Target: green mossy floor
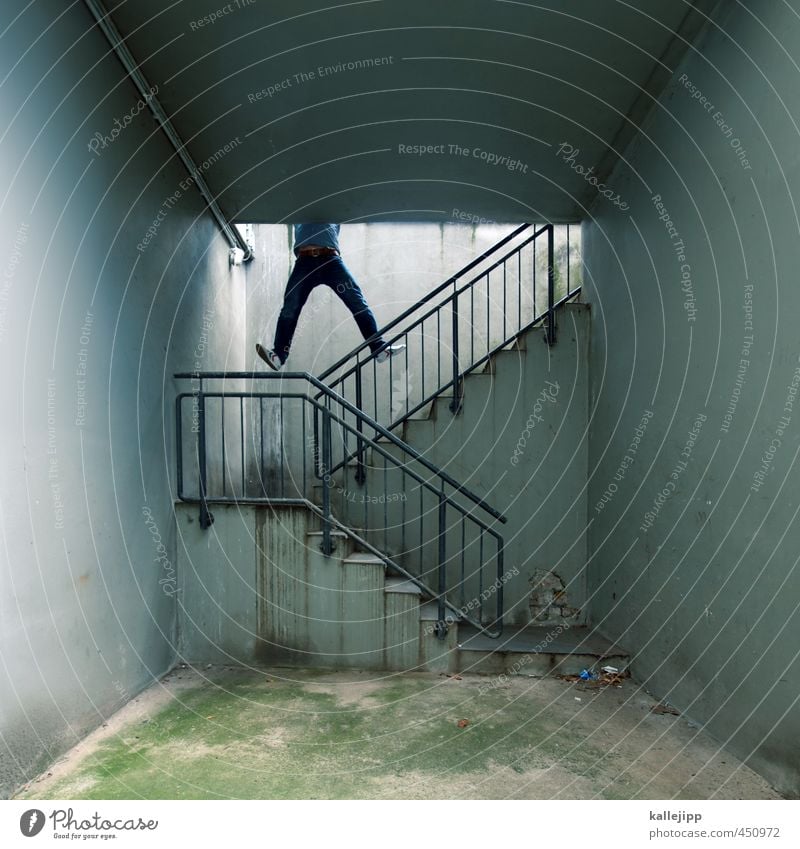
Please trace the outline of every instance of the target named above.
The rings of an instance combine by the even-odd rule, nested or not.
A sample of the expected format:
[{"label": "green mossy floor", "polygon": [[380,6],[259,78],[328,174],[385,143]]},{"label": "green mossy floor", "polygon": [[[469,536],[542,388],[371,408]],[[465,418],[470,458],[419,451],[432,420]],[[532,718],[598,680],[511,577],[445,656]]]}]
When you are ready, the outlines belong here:
[{"label": "green mossy floor", "polygon": [[413,674],[205,668],[176,670],[124,708],[41,777],[17,794],[17,799],[410,798],[712,798],[778,798],[766,783],[680,716],[652,714],[653,699],[629,680],[621,687],[592,688],[552,678],[517,678],[505,681],[478,676],[453,677]]}]

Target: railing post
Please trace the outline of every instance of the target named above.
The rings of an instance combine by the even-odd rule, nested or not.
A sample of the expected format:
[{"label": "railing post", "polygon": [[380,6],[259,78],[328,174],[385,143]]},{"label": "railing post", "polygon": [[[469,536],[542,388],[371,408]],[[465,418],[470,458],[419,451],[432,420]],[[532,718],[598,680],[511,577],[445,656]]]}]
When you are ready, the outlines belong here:
[{"label": "railing post", "polygon": [[321,453],[320,444],[319,421],[319,410],[314,405],[313,410],[313,465],[315,478],[321,478]]},{"label": "railing post", "polygon": [[199,522],[202,529],[210,527],[214,520],[213,514],[208,510],[207,499],[207,470],[206,447],[205,406],[205,397],[201,378],[198,396],[198,454],[199,472],[200,506]]},{"label": "railing post", "polygon": [[322,412],[322,484],[323,488],[322,495],[322,508],[323,512],[322,523],[322,551],[325,556],[329,556],[333,550],[331,532],[330,485],[331,477],[329,469],[331,468],[331,429],[330,412],[326,407]]},{"label": "railing post", "polygon": [[504,546],[502,540],[498,542],[497,557],[497,571],[498,575],[497,582],[497,586],[496,619],[494,624],[499,634],[502,633],[503,627],[504,603],[504,582],[505,578],[504,569]]},{"label": "railing post", "polygon": [[183,438],[182,415],[182,397],[180,393],[176,399],[176,477],[177,495],[179,499],[183,499]]},{"label": "railing post", "polygon": [[556,333],[554,303],[555,297],[555,267],[554,244],[554,224],[549,224],[548,229],[548,313],[546,328],[546,339],[549,346],[555,345],[556,340]]},{"label": "railing post", "polygon": [[[363,432],[363,421],[361,417],[357,417],[357,467],[355,477],[357,483],[362,484],[366,481],[366,476],[364,466],[364,453],[363,442],[360,436]],[[360,363],[357,363],[355,374],[356,390],[356,407],[363,412],[362,399],[362,376]]]},{"label": "railing post", "polygon": [[443,486],[439,494],[439,500],[438,519],[439,523],[438,538],[438,608],[435,632],[437,638],[444,640],[448,631],[446,619],[445,599],[447,586],[446,563],[446,497]]},{"label": "railing post", "polygon": [[451,413],[456,414],[460,411],[461,403],[460,369],[459,358],[459,328],[458,305],[458,295],[454,292],[452,299],[452,363],[453,377],[452,381],[453,391],[453,397],[450,407]]}]

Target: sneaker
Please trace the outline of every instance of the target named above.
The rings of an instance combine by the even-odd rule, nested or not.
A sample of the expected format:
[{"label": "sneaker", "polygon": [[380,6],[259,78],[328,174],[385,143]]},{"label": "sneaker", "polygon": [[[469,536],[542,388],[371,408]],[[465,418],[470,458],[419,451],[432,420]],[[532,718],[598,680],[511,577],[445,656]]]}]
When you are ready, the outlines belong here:
[{"label": "sneaker", "polygon": [[258,342],[256,345],[256,351],[259,357],[266,362],[269,367],[276,371],[280,371],[283,365],[283,364],[277,354],[272,350],[265,350]]},{"label": "sneaker", "polygon": [[381,349],[375,358],[377,363],[383,363],[391,357],[395,356],[403,352],[406,348],[406,344],[402,343],[395,343],[391,345],[388,345]]}]

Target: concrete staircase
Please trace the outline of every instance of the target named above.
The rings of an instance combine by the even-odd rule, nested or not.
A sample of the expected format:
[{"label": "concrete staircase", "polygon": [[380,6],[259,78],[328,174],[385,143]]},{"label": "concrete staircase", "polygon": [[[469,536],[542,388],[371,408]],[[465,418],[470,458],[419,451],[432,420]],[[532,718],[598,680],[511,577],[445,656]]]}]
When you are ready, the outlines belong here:
[{"label": "concrete staircase", "polygon": [[[335,551],[329,556],[323,555],[316,516],[305,507],[281,508],[258,506],[216,506],[212,533],[199,529],[196,506],[180,504],[176,508],[179,535],[178,588],[180,617],[178,625],[180,655],[185,662],[259,664],[397,671],[421,670],[452,674],[463,672],[540,675],[555,673],[574,674],[610,663],[620,668],[628,665],[624,652],[581,627],[510,627],[495,641],[448,613],[449,628],[444,640],[436,636],[437,605],[412,582],[391,573],[382,559],[360,550],[353,539],[341,531],[334,531]],[[232,539],[241,543],[234,552]]]},{"label": "concrete staircase", "polygon": [[[426,482],[433,474],[399,445],[388,442],[365,450],[366,481],[356,483],[356,460],[335,471],[330,488],[332,514],[346,529],[334,533],[335,550],[324,555],[318,516],[308,506],[244,503],[214,506],[216,521],[209,531],[200,530],[195,506],[178,507],[180,620],[178,626],[182,656],[194,662],[260,662],[319,667],[508,674],[575,673],[602,665],[627,666],[625,653],[589,630],[585,580],[588,387],[586,376],[588,308],[571,302],[558,309],[558,344],[545,346],[541,328],[526,331],[463,380],[461,407],[454,416],[451,397],[441,396],[400,427],[398,435],[431,463],[479,495],[509,518],[504,526],[458,491],[447,493],[457,505],[441,503],[437,481],[429,488],[410,476],[411,470]],[[434,599],[438,580],[440,528],[444,528],[448,602],[488,626],[494,621],[496,596],[483,608],[470,606],[503,568],[503,635],[495,640],[454,612],[448,613],[446,634],[438,627],[439,611]],[[484,543],[496,529],[504,539],[504,563],[484,554]],[[423,583],[427,591],[394,567],[387,558]],[[318,505],[323,501],[319,485],[309,494]]]},{"label": "concrete staircase", "polygon": [[[507,525],[492,524],[505,538],[505,564],[519,570],[504,583],[506,625],[520,629],[532,624],[551,628],[558,625],[583,626],[588,622],[586,578],[586,508],[588,392],[587,373],[588,307],[570,303],[558,310],[559,338],[554,348],[545,346],[541,327],[528,330],[463,381],[461,407],[457,416],[451,410],[452,396],[440,395],[426,409],[396,428],[397,435],[429,460],[482,497],[508,517]],[[378,493],[386,486],[381,460],[367,448],[365,492]],[[333,491],[333,510],[345,523],[352,525],[353,510]],[[422,549],[424,562],[437,563],[436,538],[423,534]],[[393,554],[402,552],[399,517],[395,533],[380,541]],[[414,538],[413,496],[409,493],[409,508],[401,523]],[[413,465],[398,447],[387,443],[384,448],[399,464]],[[367,507],[367,521],[355,516],[359,524],[371,526],[381,507]],[[348,481],[354,480],[355,460],[348,471]],[[448,539],[448,550],[459,545],[459,539]]]},{"label": "concrete staircase", "polygon": [[[447,612],[448,632],[443,640],[436,635],[438,605],[407,578],[395,575],[378,556],[359,550],[357,544],[341,532],[336,532],[336,551],[328,558],[320,551],[321,533],[317,531],[307,533],[306,572],[298,578],[303,589],[284,601],[294,606],[275,613],[260,655],[262,660],[300,666],[407,671],[420,670],[453,674],[471,672],[491,675],[516,674],[539,676],[549,674],[578,674],[583,668],[597,671],[606,663],[625,669],[629,661],[625,652],[583,626],[509,628],[497,641]],[[293,649],[286,647],[305,630],[301,648]],[[276,637],[285,643],[279,649]]]},{"label": "concrete staircase", "polygon": [[[559,344],[552,349],[543,345],[542,328],[530,329],[463,381],[460,412],[452,414],[452,395],[442,395],[394,431],[426,458],[490,501],[510,518],[507,526],[497,526],[506,539],[506,565],[520,567],[504,587],[507,602],[504,635],[496,641],[449,613],[450,630],[443,641],[434,635],[438,606],[420,596],[418,667],[452,673],[469,670],[494,674],[545,674],[554,671],[572,674],[600,665],[627,666],[627,654],[588,628],[585,577],[585,502],[587,394],[585,368],[588,308],[579,304],[568,304],[559,309]],[[380,490],[382,471],[380,458],[369,448],[365,454],[367,493]],[[426,560],[436,562],[435,539],[424,540]],[[402,549],[395,533],[387,545],[402,564]],[[386,443],[385,450],[400,462],[409,461],[396,446]],[[334,495],[333,512],[346,517],[346,505]],[[560,492],[553,491],[554,478],[561,481]],[[355,459],[347,473],[352,481]],[[413,649],[403,656],[410,661]]]}]

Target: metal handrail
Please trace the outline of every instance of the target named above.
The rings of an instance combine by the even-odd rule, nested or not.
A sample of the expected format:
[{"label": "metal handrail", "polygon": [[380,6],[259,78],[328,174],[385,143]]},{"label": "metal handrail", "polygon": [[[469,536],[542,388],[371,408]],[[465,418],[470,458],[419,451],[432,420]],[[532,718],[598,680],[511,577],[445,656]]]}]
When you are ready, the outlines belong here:
[{"label": "metal handrail", "polygon": [[[207,529],[214,520],[207,505],[217,503],[304,504],[322,517],[323,553],[330,554],[332,550],[331,530],[337,527],[418,586],[438,604],[437,635],[446,634],[446,609],[493,637],[499,636],[502,629],[503,537],[445,490],[447,485],[501,522],[504,517],[385,428],[367,416],[316,378],[304,372],[274,374],[255,372],[182,372],[174,375],[178,379],[190,379],[199,383],[197,390],[178,393],[176,400],[176,438],[177,494],[180,500],[200,504],[200,526]],[[381,550],[333,515],[331,504],[332,470],[332,438],[334,425],[338,434],[344,434],[343,453],[348,457],[347,434],[384,459],[384,480],[390,465],[416,483],[420,492],[419,522],[421,533],[424,521],[423,490],[433,496],[438,504],[438,590],[434,590],[387,553]],[[323,488],[321,509],[311,501],[307,488],[306,457],[303,451],[302,491],[298,497],[287,497],[283,485],[279,495],[248,496],[245,491],[244,399],[277,400],[281,405],[281,419],[284,402],[294,400],[308,406],[322,421],[321,433],[315,439],[315,472],[318,465],[322,473],[317,475]],[[222,494],[209,492],[208,473],[206,403],[210,399],[222,399],[221,458],[225,467],[225,400],[238,399],[241,419],[242,494],[225,495],[224,480]],[[448,509],[456,512],[462,531],[461,547],[455,556],[461,560],[461,588],[476,577],[481,590],[479,609],[483,612],[484,536],[491,538],[496,546],[495,561],[497,565],[496,616],[490,626],[477,620],[448,599],[448,566],[455,562],[452,554],[448,557],[446,549]],[[196,430],[199,496],[193,497],[184,492],[183,425],[182,403],[188,398],[195,399],[197,416]],[[203,385],[206,380],[280,380],[280,390],[270,392],[258,392],[251,390],[209,390]],[[464,540],[468,521],[480,540],[480,558],[477,570],[466,574],[467,547]],[[435,483],[409,465],[408,461],[395,458],[387,449],[390,445],[397,447],[435,476]],[[285,382],[303,381],[303,389],[295,392],[284,390]],[[262,407],[260,451],[263,467],[263,411]],[[423,543],[422,539],[419,550],[420,568],[423,572]],[[355,416],[357,424],[347,421],[345,413]],[[286,460],[282,442],[281,473]],[[384,539],[389,530],[384,512]],[[374,431],[376,439],[364,432],[364,427]],[[308,390],[312,388],[320,393],[316,397]],[[304,436],[306,418],[302,416]],[[402,536],[405,542],[405,527],[403,523]],[[335,407],[341,407],[341,415],[336,412]]]},{"label": "metal handrail", "polygon": [[[520,226],[478,257],[473,260],[456,273],[450,277],[427,295],[387,324],[379,331],[382,336],[386,334],[406,318],[414,313],[478,265],[489,256],[514,238],[531,225],[525,223]],[[369,346],[369,340],[366,340],[359,345],[319,375],[319,380],[324,380],[356,355]]]},{"label": "metal handrail", "polygon": [[[207,380],[263,379],[272,380],[304,380],[320,391],[315,400],[323,395],[352,414],[359,422],[376,431],[379,435],[405,452],[446,483],[503,524],[507,522],[507,518],[484,500],[440,468],[428,460],[419,452],[376,421],[316,377],[306,372],[289,372],[278,374],[250,371],[228,372],[224,371],[208,372],[183,372],[174,374],[175,379],[191,379],[200,381]],[[242,393],[248,397],[253,393]]]},{"label": "metal handrail", "polygon": [[[438,594],[422,581],[404,568],[393,558],[374,546],[346,525],[331,517],[331,522],[359,545],[383,561],[392,569],[397,571],[440,605],[438,613],[437,635],[442,637],[446,635],[446,624],[444,618],[444,609],[454,613],[459,619],[472,625],[493,639],[499,638],[503,632],[502,610],[503,606],[503,550],[502,544],[498,554],[498,583],[496,594],[498,601],[497,606],[499,611],[494,623],[488,626],[466,613],[463,608],[452,603],[446,597],[446,591]],[[306,506],[318,515],[322,516],[322,512],[318,506],[310,502],[306,502]]]},{"label": "metal handrail", "polygon": [[[460,412],[463,379],[509,344],[522,333],[541,323],[545,328],[545,341],[552,346],[556,341],[556,312],[562,304],[576,297],[581,287],[571,288],[569,272],[569,227],[567,231],[567,257],[566,296],[555,301],[554,225],[522,224],[380,330],[379,335],[390,345],[402,340],[408,343],[405,352],[406,396],[404,407],[397,415],[393,408],[385,428],[391,431],[452,388],[451,412]],[[319,378],[344,397],[350,379],[354,384],[354,405],[363,412],[365,405],[364,371],[371,363],[374,372],[377,354],[367,350],[371,340],[366,340],[322,373]],[[486,350],[475,352],[475,289],[482,280],[486,280]],[[411,400],[408,393],[409,348],[419,329],[422,386],[420,399]],[[541,239],[546,240],[547,305],[537,313],[536,296],[536,242]],[[502,269],[502,309],[495,307],[495,322],[502,314],[502,337],[499,342],[491,343],[491,314],[490,285],[492,274]],[[517,260],[517,323],[508,329],[506,295],[507,273]],[[432,387],[425,391],[426,322],[435,323],[435,373]],[[532,257],[531,291],[532,301],[523,307],[523,251],[530,246]],[[377,377],[374,373],[372,419],[379,419]],[[394,408],[394,386],[391,379],[393,360],[389,360],[388,394],[389,406]],[[470,338],[462,340],[461,316],[466,316],[471,330]],[[458,284],[487,259],[494,261],[462,284]],[[450,364],[442,368],[442,349],[448,340]],[[502,249],[530,229],[530,234],[507,251]],[[442,339],[442,327],[451,324],[451,339]],[[363,475],[360,450],[355,456],[359,466],[359,477]],[[523,320],[523,310],[532,312],[530,320]],[[514,303],[508,305],[513,322]],[[444,294],[443,298],[432,304],[435,298]],[[468,301],[464,307],[459,301]]]}]

